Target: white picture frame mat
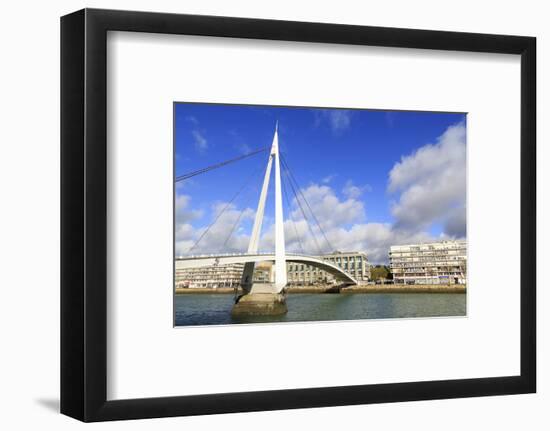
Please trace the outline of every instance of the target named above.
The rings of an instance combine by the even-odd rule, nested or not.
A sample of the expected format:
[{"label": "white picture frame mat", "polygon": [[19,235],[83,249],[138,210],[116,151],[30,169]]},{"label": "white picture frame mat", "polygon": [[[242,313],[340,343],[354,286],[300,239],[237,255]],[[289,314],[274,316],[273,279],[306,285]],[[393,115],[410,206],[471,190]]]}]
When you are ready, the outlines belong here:
[{"label": "white picture frame mat", "polygon": [[[108,399],[117,399],[297,388],[519,375],[520,365],[520,69],[519,56],[219,38],[108,32]],[[468,317],[216,326],[173,328],[173,105],[174,101],[327,107],[467,112],[468,158]]]}]

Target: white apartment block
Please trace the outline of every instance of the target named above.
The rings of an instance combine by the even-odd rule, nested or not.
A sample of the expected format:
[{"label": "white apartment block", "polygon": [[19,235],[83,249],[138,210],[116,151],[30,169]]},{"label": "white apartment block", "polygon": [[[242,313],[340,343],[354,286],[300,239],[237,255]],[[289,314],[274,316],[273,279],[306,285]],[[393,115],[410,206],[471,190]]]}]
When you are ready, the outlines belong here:
[{"label": "white apartment block", "polygon": [[175,288],[214,288],[229,287],[234,288],[240,286],[242,276],[244,267],[244,264],[235,264],[233,265],[219,265],[200,268],[180,269],[176,267],[175,276]]},{"label": "white apartment block", "polygon": [[467,242],[463,240],[448,240],[439,242],[392,246],[389,252],[390,268],[395,284],[466,284],[467,256]]},{"label": "white apartment block", "polygon": [[[370,268],[368,262],[366,253],[360,252],[335,252],[330,254],[319,256],[319,258],[328,261],[344,270],[358,281],[367,281],[369,278],[369,272]],[[304,285],[327,284],[332,284],[336,281],[333,276],[322,270],[306,264],[292,263],[287,263],[288,281],[289,285]]]},{"label": "white apartment block", "polygon": [[[176,269],[175,274],[175,288],[222,288],[227,287],[232,288],[236,288],[240,287],[244,268],[244,264],[240,263],[229,265],[216,265],[199,268]],[[256,265],[254,273],[254,282],[269,282],[272,277],[272,267],[271,263],[261,262]]]}]

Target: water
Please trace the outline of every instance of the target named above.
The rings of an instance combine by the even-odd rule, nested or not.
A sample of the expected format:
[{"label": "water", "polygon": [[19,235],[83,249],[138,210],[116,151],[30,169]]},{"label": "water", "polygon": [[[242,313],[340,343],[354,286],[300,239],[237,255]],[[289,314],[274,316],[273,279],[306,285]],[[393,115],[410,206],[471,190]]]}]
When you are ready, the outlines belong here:
[{"label": "water", "polygon": [[176,295],[175,302],[175,326],[228,324],[237,323],[259,323],[315,321],[371,319],[449,316],[466,316],[466,294],[432,293],[385,293],[379,294],[369,293],[367,294],[288,294],[287,299],[288,314],[280,316],[256,316],[236,319],[231,316],[231,310],[234,303],[234,297],[230,294],[194,294]]}]

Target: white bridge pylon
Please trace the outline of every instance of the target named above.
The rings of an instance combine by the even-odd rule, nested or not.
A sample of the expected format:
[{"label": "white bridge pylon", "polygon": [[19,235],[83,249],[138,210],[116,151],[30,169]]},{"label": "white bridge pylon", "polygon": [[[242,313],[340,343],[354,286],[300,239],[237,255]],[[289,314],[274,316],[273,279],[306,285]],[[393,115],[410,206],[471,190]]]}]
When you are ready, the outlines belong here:
[{"label": "white bridge pylon", "polygon": [[[272,288],[267,290],[271,290],[275,293],[281,292],[287,284],[286,258],[282,198],[282,192],[278,138],[278,123],[276,123],[271,149],[265,174],[248,249],[247,254],[256,254],[258,250],[267,196],[272,169],[272,165],[275,165],[275,245],[275,269],[274,273],[275,277]],[[255,262],[247,262],[243,271],[242,284],[243,289],[248,292],[256,290],[266,291],[266,286],[259,287],[255,290],[252,281],[255,266]]]},{"label": "white bridge pylon", "polygon": [[[284,221],[283,216],[282,191],[278,138],[278,124],[276,124],[271,148],[259,200],[247,253],[243,254],[189,256],[176,259],[176,269],[182,269],[199,268],[214,265],[245,263],[241,284],[244,291],[248,293],[280,293],[288,283],[286,261],[309,265],[324,270],[347,285],[357,284],[356,280],[347,273],[337,266],[325,261],[320,257],[291,254],[287,256],[285,248]],[[274,164],[275,198],[275,252],[267,254],[258,253],[259,244],[267,196],[273,166]],[[272,271],[272,281],[267,284],[253,284],[253,276],[256,263],[269,260],[274,263],[275,271]]]}]

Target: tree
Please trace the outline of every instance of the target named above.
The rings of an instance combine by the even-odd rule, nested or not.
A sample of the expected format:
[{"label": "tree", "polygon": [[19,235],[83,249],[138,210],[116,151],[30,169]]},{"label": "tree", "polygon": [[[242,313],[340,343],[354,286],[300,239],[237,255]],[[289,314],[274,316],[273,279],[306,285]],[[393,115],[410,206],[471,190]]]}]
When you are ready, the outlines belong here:
[{"label": "tree", "polygon": [[387,279],[391,279],[393,278],[391,273],[390,272],[388,267],[384,265],[376,265],[370,268],[370,276],[371,280]]}]

